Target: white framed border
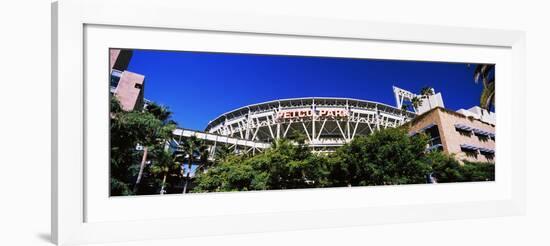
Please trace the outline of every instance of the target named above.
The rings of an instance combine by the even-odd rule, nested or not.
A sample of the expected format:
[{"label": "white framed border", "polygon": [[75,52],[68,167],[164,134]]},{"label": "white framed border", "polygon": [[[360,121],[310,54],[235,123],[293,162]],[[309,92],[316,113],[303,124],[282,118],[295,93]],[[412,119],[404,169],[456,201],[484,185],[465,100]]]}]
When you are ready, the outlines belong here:
[{"label": "white framed border", "polygon": [[[191,51],[289,55],[406,60],[418,61],[422,60],[446,62],[490,63],[497,64],[499,84],[504,85],[497,88],[499,95],[512,95],[508,76],[502,76],[498,71],[509,71],[509,50],[503,47],[471,46],[380,41],[376,40],[357,40],[311,37],[305,38],[281,35],[204,31],[193,31],[178,29],[159,29],[86,24],[84,30],[85,137],[85,212],[84,221],[89,222],[99,222],[152,219],[158,219],[237,214],[265,213],[352,208],[368,208],[384,206],[460,202],[486,200],[503,200],[509,198],[511,160],[497,157],[496,182],[487,182],[463,184],[441,184],[436,186],[416,185],[342,188],[306,189],[287,191],[220,193],[158,196],[122,197],[109,197],[108,171],[109,167],[108,130],[108,99],[106,75],[110,74],[107,53],[110,47],[117,47],[176,51],[181,50]],[[510,122],[502,121],[497,130],[497,135],[511,128]],[[499,144],[496,149],[500,153],[510,153],[505,144]],[[499,108],[508,108],[511,100],[497,101]],[[503,133],[498,143],[508,142]],[[236,85],[227,85],[220,81],[220,88]],[[186,211],[184,214],[174,214],[176,210]],[[508,112],[504,111],[499,117],[505,117]],[[254,89],[250,87],[249,92],[254,94]]]},{"label": "white framed border", "polygon": [[[158,2],[149,1],[63,0],[53,4],[52,67],[52,237],[59,244],[70,244],[195,236],[234,233],[273,231],[434,220],[485,217],[523,214],[525,206],[525,146],[524,36],[523,32],[450,27],[413,25],[356,21],[306,18],[293,16],[267,16],[239,13],[188,10],[183,2],[174,0]],[[332,39],[359,42],[395,41],[404,45],[410,44],[418,46],[441,45],[461,47],[496,47],[507,50],[507,58],[492,58],[487,61],[498,60],[497,71],[499,78],[497,104],[508,102],[506,110],[499,106],[497,133],[499,137],[497,144],[498,151],[509,155],[497,155],[498,163],[508,161],[510,167],[503,177],[497,168],[497,182],[431,187],[425,186],[377,187],[373,189],[325,189],[284,192],[248,192],[240,194],[209,194],[201,197],[212,202],[218,202],[222,199],[248,201],[255,195],[268,199],[298,199],[309,196],[308,192],[341,197],[347,191],[359,196],[373,190],[388,193],[393,189],[404,195],[411,195],[411,190],[444,189],[491,189],[501,185],[499,196],[489,197],[472,197],[468,200],[454,199],[414,202],[401,199],[400,202],[371,204],[361,203],[351,206],[336,203],[331,206],[309,207],[292,204],[281,210],[260,210],[246,213],[240,210],[197,216],[151,217],[130,216],[137,211],[143,211],[143,206],[124,217],[115,218],[108,206],[90,210],[99,199],[88,195],[90,183],[98,181],[87,176],[92,171],[84,162],[89,135],[85,135],[85,121],[84,102],[90,99],[85,92],[85,79],[95,74],[86,70],[85,44],[87,27],[106,26],[121,28],[154,28],[162,31],[185,30],[209,31],[229,35],[267,34],[295,39]],[[126,199],[104,199],[105,204],[130,201],[117,206],[128,206],[133,203],[146,204],[152,211],[164,202],[175,203],[201,196],[165,196],[163,197],[138,197]],[[501,73],[498,64],[506,64],[507,70]],[[514,97],[514,103],[504,99]],[[268,205],[262,202],[253,205]]]}]

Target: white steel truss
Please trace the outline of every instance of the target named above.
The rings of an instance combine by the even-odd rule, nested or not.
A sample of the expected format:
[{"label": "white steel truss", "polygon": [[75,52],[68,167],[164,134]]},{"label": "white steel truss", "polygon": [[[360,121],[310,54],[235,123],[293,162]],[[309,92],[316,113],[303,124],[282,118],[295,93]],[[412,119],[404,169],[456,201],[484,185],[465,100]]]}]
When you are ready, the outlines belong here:
[{"label": "white steel truss", "polygon": [[170,147],[175,150],[179,149],[182,141],[187,138],[194,137],[203,141],[209,148],[210,157],[213,158],[217,147],[224,145],[228,146],[231,151],[236,152],[244,152],[246,153],[251,152],[253,153],[260,152],[272,146],[270,143],[248,140],[241,138],[236,137],[224,136],[216,134],[204,132],[185,129],[176,129],[172,132],[174,137],[170,143]]},{"label": "white steel truss", "polygon": [[311,147],[331,147],[340,146],[350,141],[357,136],[370,134],[377,130],[393,127],[397,127],[415,116],[413,112],[406,111],[384,104],[362,100],[342,98],[298,98],[273,101],[244,107],[224,114],[210,122],[205,131],[222,136],[239,137],[249,141],[267,143],[280,138],[291,138],[299,134],[305,136],[307,144]]}]

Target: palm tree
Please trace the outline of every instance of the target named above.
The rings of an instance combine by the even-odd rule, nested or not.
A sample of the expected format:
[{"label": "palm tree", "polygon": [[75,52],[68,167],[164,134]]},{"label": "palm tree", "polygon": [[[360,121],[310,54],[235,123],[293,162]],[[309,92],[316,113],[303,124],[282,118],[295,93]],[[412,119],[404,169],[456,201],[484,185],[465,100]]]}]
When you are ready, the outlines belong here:
[{"label": "palm tree", "polygon": [[422,105],[422,100],[421,102],[420,98],[415,96],[411,99],[411,103],[413,108],[416,113],[418,112],[418,108]]},{"label": "palm tree", "polygon": [[405,121],[407,117],[406,117],[408,109],[409,109],[409,104],[405,103],[404,102],[401,106],[400,113],[403,118],[402,120],[403,122]]},{"label": "palm tree", "polygon": [[194,136],[193,136],[184,140],[183,144],[183,148],[186,153],[187,151],[188,167],[187,172],[185,175],[185,181],[183,189],[183,194],[187,193],[187,191],[190,179],[190,176],[192,165],[194,161],[195,153],[200,153],[201,149],[201,145],[202,147],[204,145],[202,141],[198,139]]},{"label": "palm tree", "polygon": [[154,157],[153,163],[151,167],[151,171],[153,175],[162,175],[161,187],[159,193],[162,195],[166,193],[166,182],[167,176],[171,173],[178,171],[180,167],[180,161],[182,154],[173,154],[169,151],[164,149],[159,149],[153,153]]},{"label": "palm tree", "polygon": [[150,102],[144,109],[145,111],[152,114],[158,119],[164,123],[167,124],[175,124],[175,122],[170,120],[172,113],[169,109],[170,108],[160,105],[159,105],[153,102]]},{"label": "palm tree", "polygon": [[199,166],[197,167],[195,172],[197,172],[200,170],[204,170],[212,165],[213,163],[210,159],[209,160],[210,156],[209,146],[205,144],[201,140],[201,144],[198,148],[198,156]]},{"label": "palm tree", "polygon": [[495,95],[495,78],[494,74],[495,70],[495,64],[480,64],[476,66],[474,73],[474,80],[477,84],[481,80],[483,84],[483,89],[480,98],[480,107],[489,111],[494,105]]},{"label": "palm tree", "polygon": [[220,144],[222,145],[218,145],[214,150],[213,156],[216,161],[224,160],[227,157],[233,153],[233,152],[229,146],[225,144]]},{"label": "palm tree", "polygon": [[162,149],[168,140],[171,136],[172,130],[175,128],[176,124],[174,121],[170,120],[172,113],[167,107],[161,106],[155,103],[149,103],[144,109],[144,113],[154,116],[156,120],[161,121],[156,130],[146,135],[147,140],[142,143],[143,147],[143,154],[137,178],[134,187],[134,192],[137,192],[139,185],[141,181],[147,160],[148,150],[153,145],[160,145]]},{"label": "palm tree", "polygon": [[408,109],[409,105],[404,103],[404,104],[401,105],[401,109],[402,113],[405,113]]},{"label": "palm tree", "polygon": [[433,88],[427,86],[423,88],[422,88],[420,93],[422,97],[423,98],[427,99],[427,100],[429,104],[429,108],[431,109],[431,103],[429,97],[433,95],[434,94],[433,89]]}]

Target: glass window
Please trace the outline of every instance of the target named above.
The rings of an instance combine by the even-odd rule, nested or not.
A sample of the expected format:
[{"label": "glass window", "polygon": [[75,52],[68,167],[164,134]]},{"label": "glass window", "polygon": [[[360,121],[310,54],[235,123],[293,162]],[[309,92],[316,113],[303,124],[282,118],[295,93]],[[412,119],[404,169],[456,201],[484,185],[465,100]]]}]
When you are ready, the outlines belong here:
[{"label": "glass window", "polygon": [[443,147],[439,132],[438,127],[436,124],[425,130],[425,134],[429,137],[428,144],[428,150],[430,151],[439,150],[439,151],[443,150]]},{"label": "glass window", "polygon": [[112,88],[116,88],[117,87],[121,77],[122,73],[121,71],[114,69],[113,69],[111,73],[110,81],[110,85]]}]

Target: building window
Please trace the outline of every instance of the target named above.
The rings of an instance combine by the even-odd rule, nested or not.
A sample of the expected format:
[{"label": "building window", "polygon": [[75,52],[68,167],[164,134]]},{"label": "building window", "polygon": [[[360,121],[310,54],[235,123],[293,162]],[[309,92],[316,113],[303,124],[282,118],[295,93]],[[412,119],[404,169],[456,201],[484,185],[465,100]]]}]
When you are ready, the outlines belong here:
[{"label": "building window", "polygon": [[491,138],[487,137],[489,136],[483,135],[476,134],[476,137],[477,135],[479,141],[482,142],[486,142]]},{"label": "building window", "polygon": [[465,125],[459,124],[455,124],[455,128],[457,132],[459,132],[460,135],[470,137],[472,136],[472,132],[473,128],[470,127]]},{"label": "building window", "polygon": [[463,148],[461,149],[463,153],[465,153],[467,157],[471,157],[472,158],[477,159],[478,155],[478,152],[474,150],[466,149]]},{"label": "building window", "polygon": [[466,144],[461,144],[460,147],[461,147],[461,151],[467,155],[465,156],[472,158],[477,159],[479,152],[477,147]]},{"label": "building window", "polygon": [[430,124],[429,126],[423,129],[422,129],[429,139],[428,141],[428,145],[427,150],[430,151],[441,151],[443,150],[443,146],[439,132],[438,126],[434,124]]},{"label": "building window", "polygon": [[110,86],[111,88],[115,88],[117,87],[121,77],[122,73],[123,72],[115,69],[112,69],[111,75],[110,78]]},{"label": "building window", "polygon": [[494,159],[494,154],[482,153],[482,156],[483,154],[485,158],[489,161],[493,161]]},{"label": "building window", "polygon": [[479,152],[489,161],[492,161],[494,159],[495,151],[491,149],[483,148],[479,148]]},{"label": "building window", "polygon": [[478,137],[479,141],[486,142],[495,134],[479,129],[473,129],[474,132],[477,137]]}]

